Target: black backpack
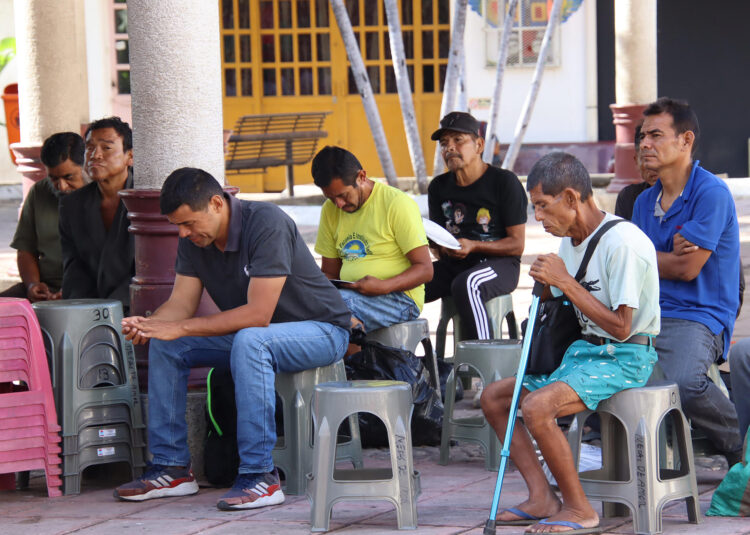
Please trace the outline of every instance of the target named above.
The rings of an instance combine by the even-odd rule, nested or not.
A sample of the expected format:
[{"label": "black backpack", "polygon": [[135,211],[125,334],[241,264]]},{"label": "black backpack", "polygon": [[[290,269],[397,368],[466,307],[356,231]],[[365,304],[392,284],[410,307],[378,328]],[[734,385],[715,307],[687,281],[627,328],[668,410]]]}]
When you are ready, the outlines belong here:
[{"label": "black backpack", "polygon": [[204,446],[204,470],[206,478],[212,485],[222,487],[231,486],[236,476],[239,463],[236,422],[237,418],[234,383],[232,378],[231,371],[227,368],[212,368],[209,372],[207,378],[207,394],[206,411],[207,433]]},{"label": "black backpack", "polygon": [[[205,415],[207,426],[207,432],[204,443],[204,471],[207,481],[216,487],[224,487],[231,486],[236,477],[239,464],[239,458],[237,440],[237,414],[235,398],[235,388],[230,368],[212,368],[209,372],[207,378],[207,398]],[[277,394],[275,416],[277,436],[283,436],[283,414],[281,401]]]}]

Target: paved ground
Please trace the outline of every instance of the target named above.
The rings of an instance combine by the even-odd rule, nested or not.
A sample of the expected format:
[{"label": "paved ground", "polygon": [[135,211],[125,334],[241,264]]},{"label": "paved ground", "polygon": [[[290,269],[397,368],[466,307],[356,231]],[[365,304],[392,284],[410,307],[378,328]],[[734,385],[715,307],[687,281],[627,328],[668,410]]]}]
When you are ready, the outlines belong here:
[{"label": "paved ground", "polygon": [[[215,534],[247,532],[268,534],[309,533],[309,504],[304,497],[289,497],[283,506],[252,512],[231,513],[218,511],[214,505],[224,490],[205,488],[196,496],[152,501],[139,504],[116,502],[111,496],[111,488],[129,478],[118,465],[86,474],[81,495],[47,499],[42,477],[33,477],[30,491],[0,492],[0,533],[4,535],[26,534],[109,533],[113,532],[176,534],[210,533]],[[437,465],[438,451],[433,447],[414,448],[414,462],[421,475],[422,494],[418,500],[419,533],[440,534],[480,534],[488,515],[497,473],[485,471],[480,448],[472,445],[462,445],[453,449],[453,462],[447,466]],[[331,528],[335,533],[382,533],[396,529],[395,514],[391,505],[384,502],[342,502],[334,507]],[[706,517],[700,525],[688,524],[684,502],[675,500],[664,509],[664,534],[750,534],[750,523],[745,519]],[[519,287],[513,295],[517,319],[526,317],[530,299],[531,280],[528,276],[528,265],[537,254],[557,250],[557,240],[545,234],[539,224],[530,221],[527,230],[527,241]],[[6,245],[12,237],[17,204],[0,201],[0,279],[12,271],[15,255]],[[700,458],[698,473],[702,512],[707,510],[713,490],[726,473],[726,466],[721,458]],[[512,506],[525,499],[525,487],[517,471],[511,467],[506,475],[500,507]],[[750,265],[750,199],[740,197],[737,202],[741,233],[743,265]],[[310,244],[314,239],[317,213],[313,207],[298,206],[289,209]],[[607,533],[634,533],[629,517],[603,520]],[[750,306],[746,306],[737,323],[734,338],[750,337]],[[381,450],[367,450],[365,464],[376,466],[387,462],[387,453]],[[429,320],[433,333],[439,316],[439,306],[435,303],[426,305],[423,316]],[[523,533],[523,527],[498,528],[497,533]],[[462,405],[463,410],[470,411],[470,392]]]}]

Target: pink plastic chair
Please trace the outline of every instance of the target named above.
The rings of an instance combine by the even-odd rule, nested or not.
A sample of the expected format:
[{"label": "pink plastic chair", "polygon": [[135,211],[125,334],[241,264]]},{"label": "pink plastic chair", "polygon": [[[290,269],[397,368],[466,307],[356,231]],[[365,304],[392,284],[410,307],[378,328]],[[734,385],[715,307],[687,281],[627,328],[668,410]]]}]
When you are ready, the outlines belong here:
[{"label": "pink plastic chair", "polygon": [[0,489],[15,489],[15,472],[40,469],[45,471],[49,497],[61,496],[60,438],[47,358],[39,325],[29,302],[24,299],[0,298],[0,383],[8,383],[12,381],[24,381],[29,391],[0,393]]}]

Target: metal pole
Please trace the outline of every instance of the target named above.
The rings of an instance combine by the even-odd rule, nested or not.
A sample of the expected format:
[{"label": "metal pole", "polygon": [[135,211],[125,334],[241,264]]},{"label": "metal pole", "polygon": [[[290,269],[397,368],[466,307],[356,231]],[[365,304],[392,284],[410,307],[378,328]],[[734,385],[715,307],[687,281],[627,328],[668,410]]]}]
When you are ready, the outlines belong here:
[{"label": "metal pole", "polygon": [[374,97],[369,78],[367,74],[348,14],[345,7],[343,0],[329,0],[338,24],[351,66],[353,76],[359,93],[361,97],[367,118],[385,177],[389,185],[397,187],[397,177],[394,165],[388,147],[384,130]]},{"label": "metal pole", "polygon": [[466,78],[466,50],[463,46],[459,63],[459,75],[455,108],[460,111],[468,111],[467,89]]},{"label": "metal pole", "polygon": [[405,54],[399,16],[398,0],[385,0],[385,8],[388,21],[391,53],[407,141],[409,151],[419,191],[422,195],[427,192],[427,177],[425,161],[418,129],[412,96],[411,88],[406,65]]},{"label": "metal pole", "polygon": [[533,330],[538,314],[540,299],[545,286],[541,283],[535,282],[532,292],[533,296],[529,313],[529,317],[526,330],[527,335],[523,339],[521,357],[518,366],[505,435],[501,451],[501,459],[489,517],[483,531],[483,535],[494,535],[496,531],[496,515],[501,493],[504,475],[509,457],[514,427],[516,422],[517,412],[521,390],[529,356]]},{"label": "metal pole", "polygon": [[292,161],[293,159],[292,140],[288,139],[285,144],[287,165],[286,168],[286,175],[288,188],[290,197],[294,197],[294,174]]},{"label": "metal pole", "polygon": [[519,152],[522,141],[529,123],[535,102],[540,88],[542,77],[555,28],[559,23],[563,0],[554,0],[554,2],[541,47],[530,89],[524,104],[523,111],[517,123],[513,141],[509,148],[502,165],[505,169],[512,170]]},{"label": "metal pole", "polygon": [[[448,112],[453,110],[455,105],[457,80],[458,80],[463,45],[467,6],[468,0],[455,0],[454,4],[453,27],[451,37],[451,43],[441,106],[440,118],[444,117]],[[435,176],[440,173],[443,168],[443,163],[438,143],[436,143],[433,164],[433,168],[432,175]]]},{"label": "metal pole", "polygon": [[497,63],[494,91],[491,102],[490,113],[485,138],[485,146],[482,159],[486,162],[492,162],[494,150],[494,141],[495,137],[499,143],[499,136],[495,136],[497,129],[501,93],[505,67],[507,62],[508,51],[511,31],[515,12],[518,4],[518,0],[510,0],[508,4],[508,10],[505,12]]}]

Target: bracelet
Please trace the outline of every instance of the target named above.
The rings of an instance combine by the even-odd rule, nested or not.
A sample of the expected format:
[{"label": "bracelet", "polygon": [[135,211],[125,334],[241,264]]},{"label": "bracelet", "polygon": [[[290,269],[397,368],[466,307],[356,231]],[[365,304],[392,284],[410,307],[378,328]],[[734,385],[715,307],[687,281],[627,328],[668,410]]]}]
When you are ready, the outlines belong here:
[{"label": "bracelet", "polygon": [[34,286],[38,285],[42,282],[30,282],[32,283],[28,283],[26,287],[28,293]]}]

